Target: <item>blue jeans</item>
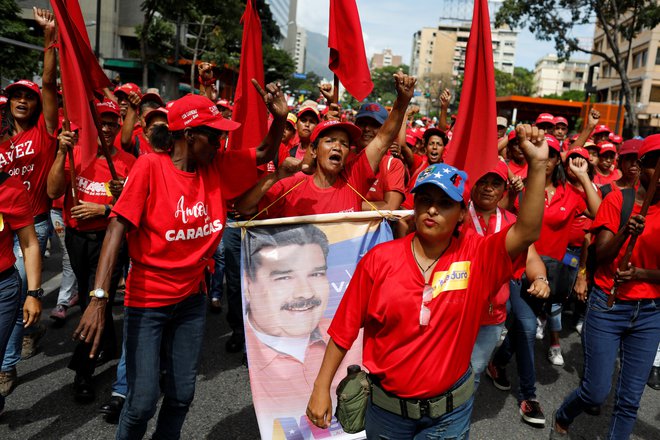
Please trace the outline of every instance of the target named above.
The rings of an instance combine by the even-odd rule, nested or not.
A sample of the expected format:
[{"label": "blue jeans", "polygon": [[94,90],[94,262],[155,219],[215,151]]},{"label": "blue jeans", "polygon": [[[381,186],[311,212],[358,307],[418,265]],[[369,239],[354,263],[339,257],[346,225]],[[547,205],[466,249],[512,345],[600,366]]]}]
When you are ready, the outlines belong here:
[{"label": "blue jeans", "polygon": [[[437,418],[423,417],[418,420],[414,420],[400,416],[373,405],[369,399],[366,415],[365,426],[367,440],[402,440],[406,439],[423,440],[437,440],[448,439],[465,440],[469,439],[470,419],[474,398],[474,393],[469,400],[449,413]],[[469,370],[455,385],[456,387],[467,380],[470,374]]]},{"label": "blue jeans", "polygon": [[[21,279],[17,270],[15,273],[0,281],[0,356],[4,357],[5,351],[16,320],[16,315],[18,314],[21,295]],[[5,402],[5,397],[0,395],[0,411],[4,410]]]},{"label": "blue jeans", "polygon": [[77,291],[77,283],[75,275],[73,271],[67,249],[65,243],[65,226],[62,214],[62,210],[58,209],[51,209],[50,215],[54,231],[58,237],[62,250],[62,280],[58,295],[57,305],[61,305],[68,306],[71,299]]},{"label": "blue jeans", "polygon": [[194,396],[196,376],[202,347],[206,311],[204,294],[193,294],[179,303],[169,306],[150,308],[125,307],[124,334],[128,394],[122,411],[116,436],[118,440],[143,438],[149,420],[154,416],[160,394],[159,380],[161,368],[161,341],[164,345],[165,355],[164,366],[167,371],[165,379],[164,396],[153,439],[178,439],[187,413]]},{"label": "blue jeans", "polygon": [[545,301],[532,296],[526,292],[526,285],[519,281],[512,281],[510,294],[511,312],[513,316],[512,326],[500,348],[496,351],[493,362],[496,366],[505,367],[515,352],[517,364],[519,380],[518,400],[522,401],[536,398],[534,351],[536,328],[536,318],[542,311]]},{"label": "blue jeans", "polygon": [[228,305],[227,320],[233,333],[244,335],[241,286],[241,274],[240,270],[241,262],[241,228],[227,228],[224,232],[223,236],[225,264],[225,274],[227,286],[227,299]]},{"label": "blue jeans", "polygon": [[503,323],[492,325],[484,325],[480,327],[471,356],[471,364],[475,377],[475,392],[478,387],[480,380],[480,376],[486,368],[490,360],[492,354],[496,347],[502,333],[502,329],[504,328],[504,321]]},{"label": "blue jeans", "polygon": [[582,334],[584,350],[584,373],[581,385],[568,396],[557,412],[556,419],[561,424],[568,427],[587,406],[601,405],[609,394],[617,356],[620,352],[621,365],[615,392],[614,408],[607,439],[628,439],[632,432],[636,419],[640,400],[651,369],[660,339],[660,298],[638,302],[616,302],[610,309],[607,304],[607,295],[601,290],[594,286],[588,299],[588,305]]},{"label": "blue jeans", "polygon": [[221,240],[213,256],[215,261],[214,268],[214,272],[211,278],[210,298],[214,299],[221,299],[223,292],[223,285],[225,273],[225,253],[223,240]]},{"label": "blue jeans", "polygon": [[116,378],[112,385],[112,396],[118,396],[126,399],[128,384],[127,385],[126,368],[126,350],[125,343],[122,343],[122,347],[121,356],[119,361],[117,365]]},{"label": "blue jeans", "polygon": [[[14,253],[16,257],[16,266],[19,272],[22,283],[19,311],[2,361],[1,371],[6,372],[12,370],[17,365],[21,358],[22,344],[24,332],[23,321],[23,306],[27,295],[27,281],[22,253],[17,236],[14,236]],[[45,220],[35,224],[35,228],[40,247],[42,258],[45,251],[48,238],[50,234],[51,226],[50,220]]]}]

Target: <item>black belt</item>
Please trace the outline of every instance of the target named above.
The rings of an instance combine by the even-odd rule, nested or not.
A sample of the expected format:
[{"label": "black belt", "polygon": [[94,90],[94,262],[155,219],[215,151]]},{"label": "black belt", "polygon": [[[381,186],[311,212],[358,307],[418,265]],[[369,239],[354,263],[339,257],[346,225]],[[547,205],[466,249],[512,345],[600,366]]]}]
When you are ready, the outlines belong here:
[{"label": "black belt", "polygon": [[47,221],[50,217],[48,212],[44,212],[44,213],[39,214],[36,216],[34,216],[34,221],[35,225],[42,222]]},{"label": "black belt", "polygon": [[103,241],[107,230],[93,231],[80,231],[74,228],[68,227],[66,229],[66,234],[71,234],[80,237],[84,238],[91,241]]},{"label": "black belt", "polygon": [[470,369],[468,378],[461,384],[438,396],[427,399],[407,399],[399,397],[382,389],[377,378],[372,375],[368,375],[372,383],[371,394],[372,403],[377,406],[385,410],[409,419],[418,420],[426,416],[433,418],[437,418],[452,411],[468,401],[474,392],[474,375]]},{"label": "black belt", "polygon": [[10,266],[10,267],[0,273],[0,281],[3,281],[12,276],[13,276],[16,271],[16,269],[14,266]]}]

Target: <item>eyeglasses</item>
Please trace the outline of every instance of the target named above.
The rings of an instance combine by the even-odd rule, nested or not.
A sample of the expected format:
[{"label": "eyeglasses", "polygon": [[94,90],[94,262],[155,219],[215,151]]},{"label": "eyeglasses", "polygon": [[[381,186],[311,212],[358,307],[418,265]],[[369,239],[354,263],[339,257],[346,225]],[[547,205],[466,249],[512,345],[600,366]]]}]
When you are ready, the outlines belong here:
[{"label": "eyeglasses", "polygon": [[427,326],[430,321],[431,310],[427,306],[433,298],[433,294],[434,290],[432,286],[426,283],[422,295],[422,303],[420,309],[420,316],[419,318],[420,326]]}]

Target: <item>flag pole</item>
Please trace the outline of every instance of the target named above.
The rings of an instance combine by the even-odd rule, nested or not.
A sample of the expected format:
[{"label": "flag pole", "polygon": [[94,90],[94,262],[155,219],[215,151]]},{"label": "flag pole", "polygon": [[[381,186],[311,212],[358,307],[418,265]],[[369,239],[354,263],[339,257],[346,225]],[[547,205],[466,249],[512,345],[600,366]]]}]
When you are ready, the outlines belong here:
[{"label": "flag pole", "polygon": [[[73,148],[67,150],[67,156],[69,161],[70,171],[71,188],[73,200],[73,207],[79,204],[78,194],[77,190],[76,181],[76,176],[74,159]],[[70,129],[70,122],[68,116],[66,102],[66,96],[64,84],[62,81],[61,85],[62,89],[63,119],[63,129],[68,132]],[[60,42],[62,38],[58,38]],[[57,51],[58,55],[60,51]],[[59,56],[58,57],[59,62]]]},{"label": "flag pole", "polygon": [[[641,210],[639,215],[645,217],[647,213],[656,191],[658,178],[660,178],[660,158],[656,163],[654,172],[645,196]],[[636,243],[638,236],[631,237],[626,249],[626,251],[619,265],[619,270],[624,271],[628,269],[628,265],[630,261],[634,247]],[[615,282],[611,291],[611,294],[608,299],[608,307],[612,307],[616,297],[618,285],[620,283]]]},{"label": "flag pole", "polygon": [[96,112],[96,108],[93,101],[89,100],[89,105],[93,120],[95,125],[97,129],[98,137],[101,143],[101,153],[105,158],[107,162],[109,170],[111,174],[113,180],[119,180],[117,173],[110,155],[110,146],[106,144],[105,138],[102,135],[102,131],[100,123],[98,116]]},{"label": "flag pole", "polygon": [[335,104],[339,104],[339,95],[338,97],[339,89],[339,78],[336,73],[335,75],[334,73],[333,95],[333,100]]}]

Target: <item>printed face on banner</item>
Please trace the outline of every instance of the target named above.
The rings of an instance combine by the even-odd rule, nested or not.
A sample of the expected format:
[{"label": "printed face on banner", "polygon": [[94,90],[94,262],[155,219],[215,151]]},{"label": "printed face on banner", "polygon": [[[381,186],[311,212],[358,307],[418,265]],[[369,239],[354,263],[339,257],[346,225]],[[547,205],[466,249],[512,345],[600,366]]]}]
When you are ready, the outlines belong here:
[{"label": "printed face on banner", "polygon": [[307,244],[263,248],[253,260],[258,263],[254,279],[248,278],[246,298],[249,302],[248,316],[255,329],[267,335],[293,337],[309,336],[318,325],[327,306],[329,293],[326,258],[320,244]]}]

